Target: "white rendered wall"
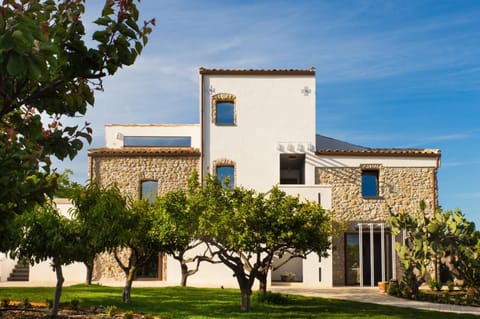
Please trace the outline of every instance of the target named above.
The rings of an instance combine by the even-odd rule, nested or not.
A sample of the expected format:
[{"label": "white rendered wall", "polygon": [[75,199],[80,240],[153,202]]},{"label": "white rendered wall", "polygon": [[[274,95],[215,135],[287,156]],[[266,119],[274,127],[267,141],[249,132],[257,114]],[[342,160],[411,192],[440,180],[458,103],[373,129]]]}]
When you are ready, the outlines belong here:
[{"label": "white rendered wall", "polygon": [[192,147],[197,148],[201,148],[200,126],[197,124],[107,124],[105,127],[106,148],[119,148],[123,147],[123,137],[126,136],[190,136]]},{"label": "white rendered wall", "polygon": [[437,163],[436,159],[431,157],[387,157],[383,156],[379,157],[369,156],[346,156],[322,155],[314,158],[314,163],[315,167],[360,167],[361,164],[380,164],[386,167],[414,167],[421,168],[436,167]]},{"label": "white rendered wall", "polygon": [[[198,272],[187,279],[187,286],[190,285],[218,288],[222,287],[227,288],[238,288],[238,283],[236,277],[233,276],[232,270],[222,263],[214,264],[206,262],[202,262]],[[181,271],[179,262],[169,255],[167,257],[167,274],[166,283],[173,285],[179,285],[181,281]],[[185,255],[192,258],[196,254],[201,255],[205,250],[205,246],[201,245]],[[258,284],[256,281],[254,287],[256,288]],[[193,267],[193,264],[188,266]]]},{"label": "white rendered wall", "polygon": [[0,282],[5,281],[7,281],[7,279],[10,274],[14,268],[17,261],[8,257],[5,253],[0,253]]},{"label": "white rendered wall", "polygon": [[[298,146],[308,147],[315,144],[315,76],[255,75],[204,75],[203,98],[203,119],[205,147],[204,152],[204,171],[213,173],[211,169],[214,160],[225,159],[233,160],[236,164],[236,185],[240,185],[260,191],[266,191],[279,182],[280,151],[278,147],[280,143],[291,144],[295,153],[306,153],[307,149],[298,152]],[[211,120],[211,96],[219,93],[229,93],[236,96],[236,126],[216,126]],[[314,184],[313,168],[306,167],[306,184]],[[311,92],[306,96],[301,91],[307,86]],[[213,94],[209,93],[214,90]]]}]

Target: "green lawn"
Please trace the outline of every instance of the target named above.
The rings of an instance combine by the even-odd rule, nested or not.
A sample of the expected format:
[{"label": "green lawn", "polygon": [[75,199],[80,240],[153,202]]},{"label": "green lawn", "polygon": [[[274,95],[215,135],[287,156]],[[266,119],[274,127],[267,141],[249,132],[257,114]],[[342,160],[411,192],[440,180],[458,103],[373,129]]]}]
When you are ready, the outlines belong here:
[{"label": "green lawn", "polygon": [[[275,305],[265,304],[252,300],[252,311],[248,313],[239,312],[240,295],[239,290],[172,287],[166,288],[133,288],[131,304],[126,305],[121,303],[121,295],[122,289],[95,285],[91,286],[80,285],[64,288],[61,302],[68,302],[73,299],[79,299],[81,307],[116,305],[120,311],[131,310],[140,314],[148,313],[169,318],[310,318],[383,318],[434,318],[438,319],[459,317],[450,313],[432,312],[401,308],[337,300],[305,297],[289,295],[287,304],[281,305]],[[48,298],[52,300],[54,289],[41,287],[29,288],[12,288],[0,288],[0,299],[7,298],[11,300],[23,300],[27,298],[33,302],[43,302]],[[461,318],[478,318],[472,315],[462,315]]]}]

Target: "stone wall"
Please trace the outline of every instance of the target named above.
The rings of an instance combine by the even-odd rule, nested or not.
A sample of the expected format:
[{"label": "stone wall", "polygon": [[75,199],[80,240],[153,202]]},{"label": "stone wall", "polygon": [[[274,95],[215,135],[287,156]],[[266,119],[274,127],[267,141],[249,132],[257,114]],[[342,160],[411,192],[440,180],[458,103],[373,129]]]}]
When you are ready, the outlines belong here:
[{"label": "stone wall", "polygon": [[[327,184],[332,185],[332,208],[335,219],[346,222],[346,232],[356,232],[355,225],[359,222],[384,222],[388,218],[390,209],[394,212],[405,211],[415,213],[419,212],[419,204],[422,199],[426,202],[426,214],[432,214],[437,207],[436,176],[436,168],[396,167],[384,167],[380,165],[375,165],[371,167],[317,167],[315,175],[317,184]],[[343,234],[333,239],[333,251],[332,255],[334,268],[333,273],[333,285],[345,285],[345,239]],[[379,196],[374,198],[363,198],[361,185],[362,177],[362,169],[378,169]]]},{"label": "stone wall", "polygon": [[[116,153],[114,157],[108,150],[105,152],[97,152],[90,154],[89,161],[89,168],[90,178],[97,179],[102,186],[116,184],[123,193],[130,196],[134,199],[140,198],[141,181],[148,180],[153,180],[158,181],[158,194],[160,195],[176,189],[186,188],[190,175],[195,171],[200,171],[200,155],[198,151],[187,154],[182,153],[177,155],[169,153],[164,155],[161,151],[155,154],[128,153],[124,152],[122,156]],[[93,280],[125,280],[125,275],[117,263],[112,254],[102,254],[97,258],[94,269]],[[163,263],[161,271],[163,276],[162,280],[166,280],[166,258],[162,258]],[[125,250],[119,254],[123,262],[127,260],[127,251]]]},{"label": "stone wall", "polygon": [[99,181],[102,186],[106,186],[115,183],[121,191],[135,198],[139,198],[140,192],[141,181],[146,180],[153,180],[158,181],[158,194],[164,194],[169,191],[186,187],[189,178],[193,171],[200,171],[200,156],[151,156],[119,157],[99,156],[91,159],[91,178]]}]

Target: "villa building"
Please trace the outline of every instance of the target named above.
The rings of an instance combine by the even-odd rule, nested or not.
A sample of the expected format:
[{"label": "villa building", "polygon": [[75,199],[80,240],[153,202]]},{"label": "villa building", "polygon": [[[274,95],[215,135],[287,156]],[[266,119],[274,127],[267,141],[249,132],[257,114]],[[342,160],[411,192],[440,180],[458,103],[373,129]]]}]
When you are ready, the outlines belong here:
[{"label": "villa building", "polygon": [[[89,175],[104,185],[116,183],[122,191],[136,197],[144,196],[153,190],[158,194],[185,187],[191,172],[198,171],[201,179],[209,173],[223,178],[229,175],[231,184],[266,192],[275,184],[287,193],[318,202],[346,225],[345,233],[333,239],[333,247],[328,258],[320,258],[313,253],[306,259],[295,259],[271,274],[270,281],[280,280],[280,274],[286,271],[295,273],[295,280],[309,286],[325,287],[351,285],[372,286],[378,282],[397,277],[399,269],[394,247],[395,238],[385,223],[390,211],[417,211],[421,200],[426,201],[427,213],[432,214],[437,206],[437,171],[440,165],[440,151],[433,149],[381,149],[364,147],[317,134],[322,129],[316,127],[316,103],[315,69],[289,70],[236,70],[199,68],[199,124],[109,124],[105,126],[106,146],[89,150]],[[160,255],[141,271],[137,277],[167,281],[175,284],[180,281],[180,269],[176,260],[168,256]],[[189,283],[224,286],[237,285],[229,269],[223,265],[204,263],[197,274],[189,278]],[[109,255],[103,255],[97,262],[94,275],[96,280],[123,279],[123,274]]]}]

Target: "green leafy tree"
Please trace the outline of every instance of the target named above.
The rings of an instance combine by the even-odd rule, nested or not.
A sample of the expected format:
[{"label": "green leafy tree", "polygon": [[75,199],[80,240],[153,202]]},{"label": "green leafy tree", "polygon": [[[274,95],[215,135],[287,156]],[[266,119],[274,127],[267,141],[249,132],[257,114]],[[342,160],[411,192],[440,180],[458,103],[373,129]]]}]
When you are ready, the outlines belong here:
[{"label": "green leafy tree", "polygon": [[[213,176],[207,176],[203,190],[205,209],[200,219],[200,227],[204,240],[211,246],[214,252],[223,263],[232,270],[240,288],[242,300],[241,305],[241,311],[250,311],[250,298],[254,281],[262,276],[269,267],[276,252],[283,249],[296,248],[306,251],[313,250],[323,255],[330,246],[328,227],[329,219],[322,210],[315,207],[310,203],[300,204],[297,199],[289,197],[275,188],[271,192],[271,198],[268,204],[264,194],[258,194],[253,191],[238,187],[234,188],[222,187],[221,183]],[[284,206],[276,209],[275,204],[280,204]],[[289,218],[293,219],[285,223]]]},{"label": "green leafy tree", "polygon": [[62,266],[70,264],[83,258],[83,254],[85,253],[83,239],[80,232],[78,223],[60,214],[52,200],[48,199],[42,205],[38,205],[31,211],[18,216],[17,220],[20,225],[16,249],[11,252],[12,257],[28,260],[32,265],[43,261],[50,260],[53,270],[55,271],[57,280],[51,315],[52,319],[56,317],[58,313],[59,304],[64,280]]},{"label": "green leafy tree", "polygon": [[[163,248],[161,240],[156,236],[154,228],[154,211],[151,203],[147,200],[136,200],[127,208],[125,218],[119,219],[124,228],[121,233],[115,234],[117,247],[113,251],[115,259],[120,267],[124,272],[126,277],[124,289],[122,295],[122,299],[124,303],[130,302],[132,285],[138,268],[146,264],[151,258],[159,253]],[[121,251],[127,252],[127,257],[124,261],[120,255]]]},{"label": "green leafy tree", "polygon": [[77,185],[66,192],[67,197],[71,198],[74,206],[71,213],[73,218],[78,222],[84,246],[84,259],[80,260],[84,263],[87,269],[86,283],[91,285],[95,259],[98,254],[108,251],[112,251],[117,247],[118,243],[117,234],[121,234],[125,232],[125,227],[127,227],[129,218],[127,215],[126,200],[116,186],[101,187],[97,182],[93,181],[86,186]]},{"label": "green leafy tree", "polygon": [[[257,277],[260,283],[260,290],[265,293],[267,288],[267,280],[268,272],[278,269],[294,258],[306,258],[310,253],[315,252],[324,257],[328,256],[327,251],[331,245],[330,237],[333,235],[330,216],[323,210],[319,204],[311,202],[300,202],[299,198],[288,195],[284,192],[279,190],[278,187],[274,187],[269,193],[269,195],[265,200],[263,215],[260,221],[263,229],[261,239],[265,243],[264,248],[263,257],[265,266],[260,268]],[[280,257],[284,257],[282,263],[276,263],[273,267],[273,260],[275,256]]]},{"label": "green leafy tree", "polygon": [[93,41],[87,43],[82,16],[85,9],[85,0],[28,0],[3,0],[0,9],[0,168],[0,213],[2,220],[0,227],[0,243],[7,243],[4,237],[15,214],[20,214],[33,208],[35,204],[45,201],[45,195],[52,196],[57,185],[58,175],[52,173],[52,156],[62,159],[68,157],[73,158],[83,146],[84,141],[91,142],[92,131],[88,124],[81,126],[63,126],[63,117],[74,117],[85,114],[89,105],[94,105],[94,91],[103,89],[102,78],[115,74],[120,67],[133,64],[147,42],[154,20],[138,25],[139,14],[134,0],[107,0],[99,18],[95,20],[96,30],[93,34]]},{"label": "green leafy tree", "polygon": [[[216,263],[208,246],[200,239],[199,230],[199,219],[203,209],[198,174],[195,172],[190,176],[187,190],[182,189],[170,192],[161,197],[158,197],[154,205],[155,209],[155,223],[154,227],[155,235],[162,241],[162,251],[169,254],[179,262],[181,271],[181,286],[186,286],[188,278],[198,272],[201,261],[207,261],[211,263]],[[200,250],[200,246],[204,246],[204,249]],[[195,253],[196,250],[202,253]]]}]

